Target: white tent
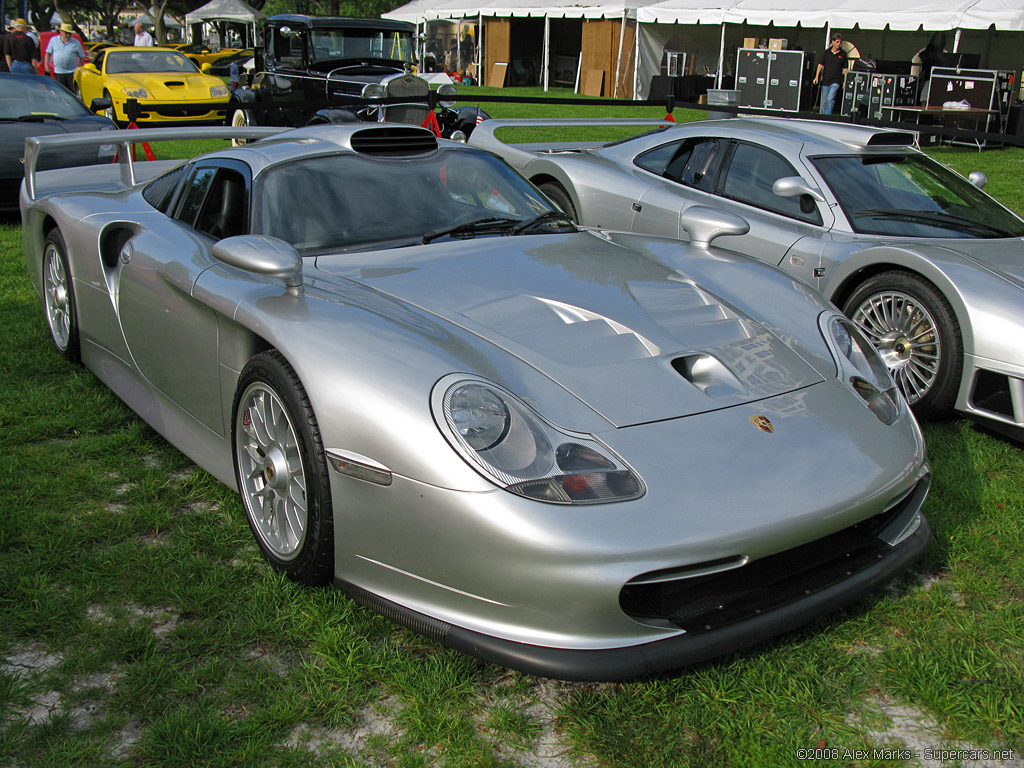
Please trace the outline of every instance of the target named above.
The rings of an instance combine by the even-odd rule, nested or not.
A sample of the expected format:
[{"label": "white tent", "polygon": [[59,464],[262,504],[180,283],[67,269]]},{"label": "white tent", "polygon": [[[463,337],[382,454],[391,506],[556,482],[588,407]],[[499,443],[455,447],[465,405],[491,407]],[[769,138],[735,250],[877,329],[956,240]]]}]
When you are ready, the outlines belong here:
[{"label": "white tent", "polygon": [[210,22],[225,21],[245,24],[250,31],[252,42],[256,41],[256,25],[258,21],[267,18],[265,14],[251,7],[243,0],[212,0],[206,4],[187,14],[185,18],[186,24],[190,28],[195,24]]},{"label": "white tent", "polygon": [[[744,36],[784,38],[811,52],[825,50],[830,29],[843,30],[846,37],[856,41],[861,52],[880,58],[909,59],[937,31],[956,31],[956,43],[960,44],[961,30],[990,30],[1013,33],[1024,31],[1024,4],[1019,0],[924,0],[900,6],[890,0],[835,0],[824,4],[810,0],[725,0],[717,4],[704,0],[664,0],[637,8],[638,33],[637,38],[637,95],[645,98],[651,77],[658,73],[665,50],[687,50],[692,57],[696,52],[704,66],[719,75],[731,69],[732,62],[728,59]],[[1019,39],[1013,47],[1004,44],[998,68],[1020,69],[1024,59]],[[975,31],[972,44],[993,51],[991,36],[983,42]],[[727,47],[727,28],[730,40]]]}]

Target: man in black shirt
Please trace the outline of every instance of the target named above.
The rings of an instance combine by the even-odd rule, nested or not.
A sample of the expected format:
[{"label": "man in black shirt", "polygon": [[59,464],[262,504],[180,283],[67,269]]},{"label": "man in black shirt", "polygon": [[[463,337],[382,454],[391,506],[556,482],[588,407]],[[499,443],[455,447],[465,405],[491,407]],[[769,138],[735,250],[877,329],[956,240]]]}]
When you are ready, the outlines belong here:
[{"label": "man in black shirt", "polygon": [[3,43],[4,49],[3,51],[10,73],[35,74],[39,58],[38,47],[35,41],[27,32],[28,27],[26,22],[22,19],[16,19],[12,25],[12,30],[4,39]]},{"label": "man in black shirt", "polygon": [[832,114],[833,108],[838,92],[842,85],[848,65],[847,57],[842,48],[842,37],[840,33],[834,32],[831,37],[831,47],[823,53],[822,61],[818,64],[813,83],[822,85],[820,114],[825,115]]}]

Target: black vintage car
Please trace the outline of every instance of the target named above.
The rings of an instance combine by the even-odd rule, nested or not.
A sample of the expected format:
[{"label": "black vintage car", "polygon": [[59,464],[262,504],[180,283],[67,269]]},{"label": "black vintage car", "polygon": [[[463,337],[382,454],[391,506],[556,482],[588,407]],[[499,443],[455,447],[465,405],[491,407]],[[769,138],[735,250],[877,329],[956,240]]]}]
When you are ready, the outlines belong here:
[{"label": "black vintage car", "polygon": [[[236,90],[232,124],[299,126],[321,123],[386,120],[414,125],[425,124],[431,108],[430,84],[412,72],[416,54],[414,25],[402,22],[374,19],[306,16],[289,14],[271,16],[266,23],[263,42],[256,47],[252,86]],[[460,129],[467,135],[476,123],[477,108],[453,109],[456,88],[448,83],[438,88],[436,99],[441,112],[437,115],[442,134],[451,137]]]}]

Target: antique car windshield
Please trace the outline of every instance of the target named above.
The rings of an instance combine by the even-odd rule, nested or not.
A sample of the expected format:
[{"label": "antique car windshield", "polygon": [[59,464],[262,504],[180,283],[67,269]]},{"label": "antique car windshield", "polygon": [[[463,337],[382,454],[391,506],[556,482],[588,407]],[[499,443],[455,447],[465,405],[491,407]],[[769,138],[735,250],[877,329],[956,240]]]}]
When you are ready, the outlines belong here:
[{"label": "antique car windshield", "polygon": [[925,155],[909,154],[879,157],[852,155],[812,158],[812,162],[825,179],[856,233],[918,237],[993,238],[1024,236],[1024,222],[1000,206],[971,183]]},{"label": "antique car windshield", "polygon": [[105,70],[108,75],[127,73],[164,73],[169,72],[192,73],[199,73],[198,68],[182,54],[170,51],[142,50],[144,51],[126,51],[108,52],[105,61]]},{"label": "antique car windshield", "polygon": [[35,119],[54,118],[76,118],[89,114],[82,105],[69,91],[48,78],[28,78],[24,79],[12,77],[4,79],[3,93],[0,97],[0,121],[31,121]]},{"label": "antique car windshield", "polygon": [[323,61],[333,59],[359,59],[364,60],[375,59],[406,62],[410,64],[414,63],[414,48],[411,34],[403,32],[345,28],[337,29],[316,29],[311,30],[310,36],[314,61]]},{"label": "antique car windshield", "polygon": [[487,154],[455,150],[443,150],[423,159],[386,161],[361,155],[341,154],[301,158],[267,169],[257,190],[256,232],[281,238],[305,254],[391,242],[395,246],[438,239],[444,236],[467,237],[485,234],[513,234],[514,225],[553,211],[551,206],[535,188],[498,159]]}]

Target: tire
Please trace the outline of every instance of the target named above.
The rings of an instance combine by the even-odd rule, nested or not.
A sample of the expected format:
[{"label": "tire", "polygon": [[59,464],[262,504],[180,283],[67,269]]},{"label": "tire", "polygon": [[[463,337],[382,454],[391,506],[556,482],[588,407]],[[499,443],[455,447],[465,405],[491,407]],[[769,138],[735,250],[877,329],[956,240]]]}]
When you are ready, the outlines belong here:
[{"label": "tire", "polygon": [[81,362],[77,305],[65,242],[59,230],[53,229],[45,240],[42,264],[43,300],[51,338],[58,352],[68,360],[76,364]]},{"label": "tire", "polygon": [[919,418],[938,417],[949,413],[955,404],[963,368],[963,346],[959,323],[949,302],[933,284],[910,272],[899,270],[879,274],[864,282],[846,301],[843,310],[865,333],[881,354],[897,385]]},{"label": "tire", "polygon": [[307,395],[295,372],[276,350],[254,356],[242,371],[237,388],[232,418],[235,472],[244,509],[258,545],[271,566],[296,582],[308,585],[326,584],[333,578],[333,515],[327,462],[315,416]]},{"label": "tire", "polygon": [[557,182],[547,182],[539,185],[539,189],[564,212],[569,216],[573,223],[578,224],[579,220],[576,210],[569,195],[563,187]]},{"label": "tire", "polygon": [[[236,109],[232,115],[231,124],[232,127],[247,127],[255,124],[252,111],[243,109]],[[247,144],[249,140],[243,139],[232,139],[232,146],[243,146]]]}]

